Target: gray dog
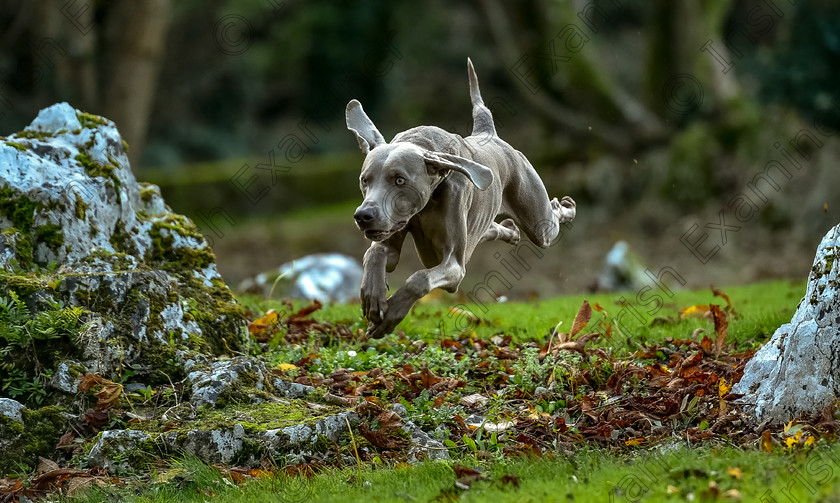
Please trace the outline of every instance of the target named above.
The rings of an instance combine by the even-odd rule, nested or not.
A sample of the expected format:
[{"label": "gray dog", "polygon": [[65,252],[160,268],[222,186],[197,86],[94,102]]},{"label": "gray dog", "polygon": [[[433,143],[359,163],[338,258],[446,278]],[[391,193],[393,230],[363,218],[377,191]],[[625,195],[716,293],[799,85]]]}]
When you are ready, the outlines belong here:
[{"label": "gray dog", "polygon": [[[437,287],[455,293],[465,275],[465,267],[477,245],[487,240],[502,240],[512,244],[519,243],[520,229],[535,244],[546,249],[559,234],[560,224],[574,220],[576,204],[569,196],[551,200],[538,174],[523,154],[498,137],[490,110],[483,103],[473,65],[469,59],[467,63],[473,114],[473,134],[465,138],[433,126],[419,126],[398,134],[388,144],[356,100],[349,101],[346,110],[346,127],[356,135],[361,150],[366,155],[360,177],[360,185],[364,200],[353,216],[358,227],[372,243],[364,256],[364,272],[361,288],[362,310],[369,322],[367,335],[379,337],[391,332],[405,317],[415,302]],[[418,255],[426,268],[411,274],[403,286],[387,299],[386,272],[392,272],[397,265],[405,238],[410,233],[413,237]],[[498,215],[510,217],[497,223]]]}]

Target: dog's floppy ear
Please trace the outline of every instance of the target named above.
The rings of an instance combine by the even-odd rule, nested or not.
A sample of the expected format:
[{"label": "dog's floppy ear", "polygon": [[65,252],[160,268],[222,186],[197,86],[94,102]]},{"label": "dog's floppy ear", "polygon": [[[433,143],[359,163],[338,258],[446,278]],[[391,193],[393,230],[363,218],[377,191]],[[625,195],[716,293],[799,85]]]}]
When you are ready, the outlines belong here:
[{"label": "dog's floppy ear", "polygon": [[452,154],[426,151],[423,156],[425,162],[441,169],[450,169],[458,171],[466,175],[475,186],[481,190],[485,190],[493,183],[493,175],[492,170],[485,166],[468,159]]},{"label": "dog's floppy ear", "polygon": [[387,142],[364,111],[360,102],[354,99],[349,102],[346,108],[346,120],[347,128],[355,134],[360,148],[365,155],[369,153],[369,151],[377,146],[383,145]]}]

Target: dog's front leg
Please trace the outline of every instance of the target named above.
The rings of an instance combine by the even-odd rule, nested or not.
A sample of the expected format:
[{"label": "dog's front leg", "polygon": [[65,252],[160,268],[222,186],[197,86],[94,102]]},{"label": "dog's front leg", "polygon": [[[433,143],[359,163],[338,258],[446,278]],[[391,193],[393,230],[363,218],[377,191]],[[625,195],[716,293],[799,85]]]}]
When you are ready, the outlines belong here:
[{"label": "dog's front leg", "polygon": [[380,243],[372,243],[364,255],[363,266],[363,275],[361,285],[360,297],[364,316],[372,323],[380,322],[388,308],[386,299],[387,291],[386,268],[388,253],[388,248]]},{"label": "dog's front leg", "polygon": [[412,306],[421,298],[437,287],[452,292],[456,291],[465,274],[465,267],[450,257],[434,267],[418,271],[411,275],[406,281],[405,285],[396,291],[387,301],[387,309],[381,321],[370,324],[367,333],[370,337],[378,338],[392,332],[396,327],[408,314]]},{"label": "dog's front leg", "polygon": [[387,284],[386,273],[394,270],[398,262],[404,235],[400,233],[382,242],[373,242],[365,253],[363,263],[363,274],[360,293],[363,315],[373,324],[380,322],[388,310],[388,305],[386,300],[387,292]]}]

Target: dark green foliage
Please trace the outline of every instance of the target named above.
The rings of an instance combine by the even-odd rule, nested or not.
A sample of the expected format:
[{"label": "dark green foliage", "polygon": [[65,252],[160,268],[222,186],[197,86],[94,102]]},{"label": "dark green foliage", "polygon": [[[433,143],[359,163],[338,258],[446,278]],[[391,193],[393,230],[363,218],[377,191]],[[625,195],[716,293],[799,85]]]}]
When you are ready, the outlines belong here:
[{"label": "dark green foliage", "polygon": [[81,318],[86,311],[79,307],[65,307],[59,303],[51,303],[48,309],[32,314],[25,301],[12,289],[6,296],[0,298],[0,363],[0,395],[17,399],[26,403],[41,403],[47,395],[46,384],[50,377],[55,364],[62,355],[72,353],[72,342],[82,328]]}]

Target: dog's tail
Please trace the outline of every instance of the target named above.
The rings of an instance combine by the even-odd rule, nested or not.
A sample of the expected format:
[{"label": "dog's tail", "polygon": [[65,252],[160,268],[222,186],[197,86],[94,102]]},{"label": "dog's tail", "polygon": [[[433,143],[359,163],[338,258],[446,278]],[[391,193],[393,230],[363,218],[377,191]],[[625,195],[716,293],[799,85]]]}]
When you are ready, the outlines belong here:
[{"label": "dog's tail", "polygon": [[473,65],[469,57],[467,62],[471,100],[473,107],[473,126],[472,135],[477,136],[481,135],[486,136],[496,136],[496,131],[491,111],[484,103],[480,93],[478,81]]}]

